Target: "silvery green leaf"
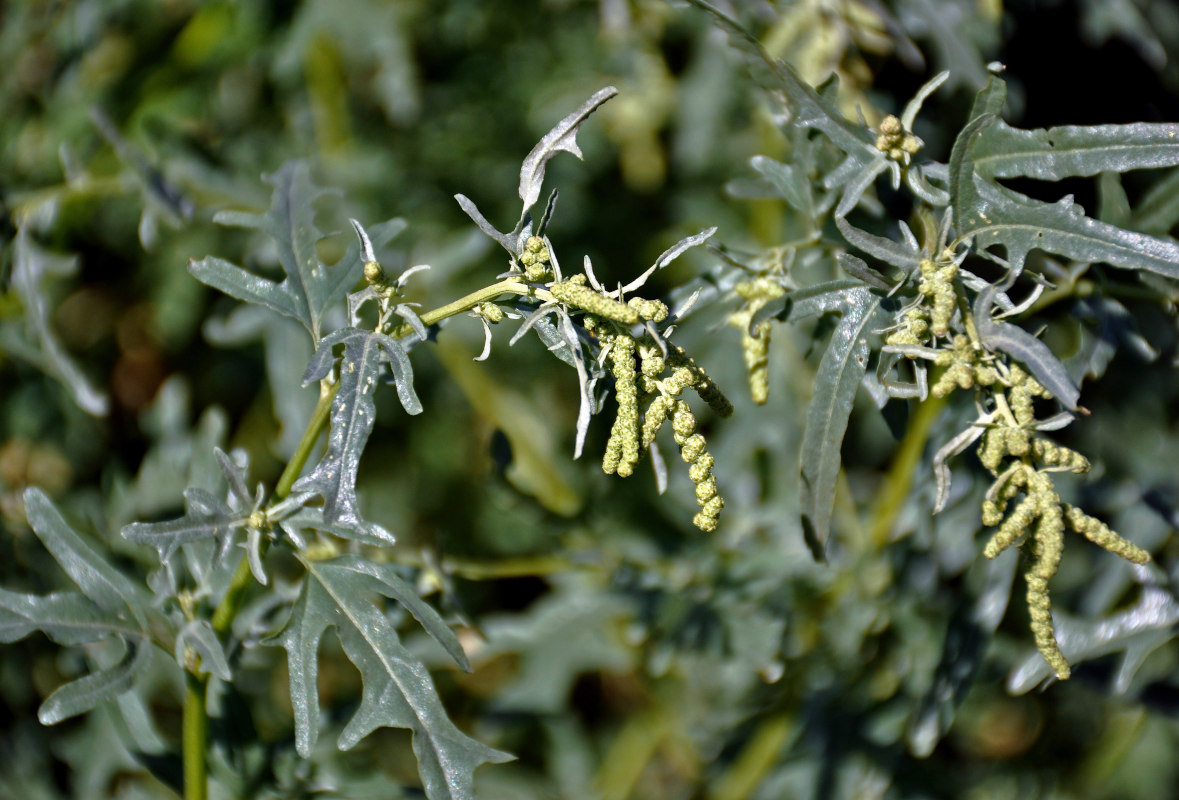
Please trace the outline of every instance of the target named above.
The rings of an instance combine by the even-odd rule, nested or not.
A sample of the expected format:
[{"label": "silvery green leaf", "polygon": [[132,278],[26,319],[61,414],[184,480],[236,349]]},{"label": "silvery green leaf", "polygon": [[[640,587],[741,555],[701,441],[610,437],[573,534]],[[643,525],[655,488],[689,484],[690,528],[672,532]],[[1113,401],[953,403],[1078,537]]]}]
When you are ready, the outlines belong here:
[{"label": "silvery green leaf", "polygon": [[841,318],[821,359],[815,380],[814,393],[808,406],[803,436],[801,464],[802,496],[802,525],[810,546],[818,559],[824,559],[834,504],[835,486],[841,462],[840,450],[856,393],[866,371],[869,353],[868,334],[879,325],[878,310],[883,298],[860,285],[844,294],[838,308]]},{"label": "silvery green leaf", "polygon": [[347,557],[328,561],[302,560],[306,570],[302,589],[283,630],[266,643],[282,646],[288,653],[290,692],[296,727],[296,749],[302,757],[309,757],[318,736],[319,714],[317,674],[319,642],[327,628],[335,627],[345,653],[361,673],[364,686],[361,704],[339,738],[339,748],[348,749],[379,727],[403,727],[413,731],[413,745],[427,798],[431,800],[456,800],[473,797],[473,773],[482,763],[501,763],[511,758],[468,737],[448,719],[427,669],[400,644],[396,631],[373,601],[374,588],[389,589],[383,579],[355,572],[358,559]]},{"label": "silvery green leaf", "polygon": [[414,388],[412,365],[404,346],[395,338],[382,334],[373,334],[380,349],[382,360],[389,362],[391,375],[401,404],[406,413],[413,415],[422,413],[423,408]]},{"label": "silvery green leaf", "polygon": [[684,238],[666,250],[656,259],[655,263],[637,278],[622,287],[623,295],[641,287],[652,273],[668,265],[686,250],[704,243],[717,231],[716,226],[703,230],[695,235]]},{"label": "silvery green leaf", "polygon": [[407,609],[432,638],[440,644],[461,669],[470,672],[470,664],[455,634],[434,608],[424,601],[409,583],[399,576],[393,564],[378,564],[354,555],[345,555],[333,560],[333,564],[356,575],[372,579],[369,588],[386,597],[396,600]]},{"label": "silvery green leaf", "polygon": [[941,658],[931,683],[919,707],[910,719],[906,738],[911,752],[919,758],[926,758],[952,726],[956,713],[974,682],[986,658],[990,643],[1008,605],[1018,559],[1012,550],[994,559],[976,559],[964,579],[968,589],[955,608],[943,641]]},{"label": "silvery green leaf", "polygon": [[576,330],[568,313],[563,308],[558,307],[560,334],[566,343],[578,376],[579,390],[579,407],[576,430],[574,459],[579,458],[582,452],[591,417],[594,411],[595,405],[592,395],[592,385]]},{"label": "silvery green leaf", "polygon": [[976,245],[983,247],[998,244],[1006,245],[1008,261],[1018,270],[1030,249],[1040,249],[1079,261],[1107,263],[1115,267],[1146,270],[1171,278],[1179,278],[1179,245],[1173,240],[1155,237],[1106,224],[1085,216],[1083,210],[1068,196],[1055,203],[1044,203],[976,177],[972,181],[974,190],[963,197],[965,217],[959,225],[960,235],[973,237]]},{"label": "silvery green leaf", "polygon": [[[211,257],[189,263],[190,272],[201,281],[242,301],[261,304],[277,313],[297,319],[318,341],[324,315],[329,304],[335,302],[346,288],[356,283],[362,275],[363,265],[359,257],[359,246],[333,267],[319,263],[316,246],[322,235],[315,225],[314,201],[327,192],[313,184],[308,163],[289,160],[276,172],[263,178],[274,187],[271,208],[263,214],[234,211],[221,211],[213,219],[224,225],[257,229],[270,235],[277,243],[280,262],[286,277],[279,283],[260,277],[225,261]],[[394,234],[401,224],[390,220],[388,233]]]},{"label": "silvery green leaf", "polygon": [[1132,213],[1132,223],[1128,226],[1149,234],[1162,235],[1170,231],[1179,220],[1179,169],[1173,169],[1163,178],[1152,185],[1142,196]]},{"label": "silvery green leaf", "polygon": [[[538,307],[526,316],[521,324],[513,334],[509,341],[509,346],[512,346],[530,330],[550,314],[556,313],[558,306],[554,304],[546,304]],[[573,361],[567,361],[571,366]]]},{"label": "silvery green leaf", "polygon": [[414,309],[412,304],[402,303],[394,307],[394,312],[409,324],[412,329],[417,335],[420,341],[426,341],[429,337],[428,330]]},{"label": "silvery green leaf", "polygon": [[239,508],[252,508],[253,498],[247,484],[247,474],[245,469],[239,465],[218,446],[213,451],[233,497],[237,500]]},{"label": "silvery green leaf", "polygon": [[228,542],[232,528],[242,523],[251,510],[250,505],[237,512],[232,511],[222,502],[200,490],[190,489],[185,492],[187,512],[183,517],[171,520],[149,523],[136,522],[124,527],[121,534],[130,541],[149,545],[157,549],[161,563],[169,562],[181,545],[206,539],[217,539]]},{"label": "silvery green leaf", "polygon": [[72,529],[41,488],[27,488],[23,496],[28,520],[37,536],[62,568],[87,597],[107,611],[131,610],[138,621],[143,619],[136,587],[130,580],[101,556]]},{"label": "silvery green leaf", "polygon": [[[1056,638],[1065,657],[1073,664],[1121,652],[1122,660],[1114,679],[1113,690],[1120,694],[1128,690],[1138,670],[1153,651],[1174,639],[1179,621],[1179,604],[1171,593],[1162,587],[1148,585],[1143,587],[1139,600],[1132,608],[1102,619],[1080,620],[1064,615],[1054,614]],[[1012,671],[1008,678],[1007,689],[1014,694],[1024,694],[1049,678],[1052,670],[1037,653],[1033,653]]]},{"label": "silvery green leaf", "polygon": [[69,718],[88,712],[101,703],[131,689],[137,678],[143,674],[150,664],[151,645],[145,638],[134,642],[128,642],[128,652],[122,662],[108,669],[91,673],[59,687],[45,699],[38,710],[38,718],[43,725],[52,725]]},{"label": "silvery green leaf", "polygon": [[[319,371],[326,375],[324,352],[330,354],[334,344],[343,344],[344,352],[340,362],[338,389],[332,403],[327,451],[311,473],[299,479],[294,486],[295,491],[313,491],[325,498],[324,519],[329,523],[356,527],[372,532],[374,524],[361,520],[355,490],[359,463],[375,420],[376,408],[373,397],[382,376],[384,361],[391,362],[399,396],[407,412],[418,413],[422,409],[412,387],[412,368],[403,348],[392,337],[355,328],[346,328],[332,334],[322,341],[305,379],[314,380]],[[389,537],[373,534],[382,539]]]},{"label": "silvery green leaf", "polygon": [[849,301],[849,294],[863,289],[863,283],[855,279],[839,279],[795,290],[768,302],[753,317],[750,328],[770,319],[786,320],[795,322],[841,309]]},{"label": "silvery green leaf", "polygon": [[558,331],[555,325],[547,319],[538,319],[532,323],[532,328],[536,333],[549,352],[568,365],[576,367],[577,363],[573,354],[573,348]]},{"label": "silvery green leaf", "polygon": [[872,268],[865,262],[857,257],[847,253],[840,253],[836,256],[838,262],[845,272],[863,283],[886,292],[893,287],[881,274]]},{"label": "silvery green leaf", "polygon": [[[905,172],[905,181],[907,185],[917,198],[936,208],[948,206],[951,199],[949,192],[931,182],[930,178],[937,177],[932,165],[926,163],[913,165]],[[945,165],[939,163],[936,167],[944,167]]]},{"label": "silvery green leaf", "polygon": [[482,215],[473,201],[461,194],[456,194],[455,198],[464,212],[472,219],[480,230],[497,242],[514,257],[517,256],[516,237],[501,232]]},{"label": "silvery green leaf", "polygon": [[975,148],[991,128],[1002,123],[998,116],[1005,93],[1003,82],[993,78],[976,100],[971,120],[959,135],[952,149],[950,168],[955,227],[960,237],[972,237],[976,246],[983,249],[996,245],[1004,245],[1012,272],[1019,274],[1030,250],[1038,249],[1086,262],[1104,262],[1117,267],[1146,270],[1174,278],[1179,276],[1179,243],[1127,230],[1088,218],[1069,196],[1055,203],[1044,203],[992,182],[978,172],[975,165]]},{"label": "silvery green leaf", "polygon": [[185,649],[190,646],[200,657],[201,672],[213,675],[227,682],[232,680],[232,675],[221,643],[208,620],[204,619],[196,619],[188,622],[177,634],[174,655],[178,664],[186,664]]},{"label": "silvery green leaf", "polygon": [[790,113],[790,124],[805,128],[813,128],[822,132],[844,152],[861,157],[869,154],[868,149],[873,147],[874,139],[867,129],[853,124],[843,116],[833,100],[819,93],[802,79],[791,65],[769,55],[754,36],[734,19],[704,0],[688,0],[693,4],[712,14],[724,29],[733,37],[735,45],[758,58],[771,69],[776,86],[783,91]]},{"label": "silvery green leaf", "polygon": [[606,87],[593,94],[580,108],[566,116],[543,137],[523,161],[520,172],[519,193],[525,213],[537,202],[543,183],[547,161],[561,151],[569,152],[580,159],[582,155],[576,140],[577,133],[582,123],[600,106],[619,92],[615,87]]},{"label": "silvery green leaf", "polygon": [[1093,176],[1103,172],[1120,173],[1138,169],[1179,166],[1179,123],[1143,123],[1058,127],[1028,130],[1013,128],[1000,119],[979,133],[971,147],[976,174],[988,178],[1028,177],[1040,180],[1057,181],[1065,178]]},{"label": "silvery green leaf", "polygon": [[[550,222],[555,211],[555,207],[559,196],[558,190],[554,188],[551,192],[546,202],[546,206],[536,230],[536,236],[545,237],[548,225]],[[552,249],[550,246],[550,253]]]},{"label": "silvery green leaf", "polygon": [[0,588],[0,642],[9,643],[18,641],[38,629],[53,641],[62,645],[75,645],[93,642],[115,634],[131,637],[141,634],[141,630],[123,619],[117,611],[104,609],[77,592],[65,592],[40,595],[16,593]]},{"label": "silvery green leaf", "polygon": [[[915,250],[903,243],[869,233],[853,226],[844,217],[836,216],[835,221],[838,228],[848,242],[866,253],[903,270],[907,273],[918,267],[925,255],[919,250]],[[892,288],[891,284],[883,287],[886,291]]]},{"label": "silvery green leaf", "polygon": [[810,180],[804,171],[765,156],[760,155],[750,158],[750,166],[772,186],[786,203],[809,219],[814,218],[815,212]]},{"label": "silvery green leaf", "polygon": [[836,218],[845,216],[858,206],[862,201],[867,200],[865,193],[874,183],[878,176],[896,165],[885,157],[883,153],[876,152],[876,157],[869,164],[861,166],[854,177],[846,183],[835,211]]},{"label": "silvery green leaf", "polygon": [[985,423],[991,421],[989,416],[973,423],[953,437],[937,451],[932,463],[932,468],[935,475],[937,490],[933,513],[937,514],[944,508],[949,496],[951,481],[951,473],[946,462],[951,458],[961,453],[969,446],[980,438],[987,429]]},{"label": "silvery green leaf", "polygon": [[1069,410],[1076,411],[1080,393],[1069,376],[1066,368],[1045,344],[1016,325],[996,321],[990,314],[998,287],[991,286],[981,292],[975,300],[974,317],[980,339],[989,350],[999,350],[1008,354],[1026,366],[1039,383]]},{"label": "silvery green leaf", "polygon": [[35,245],[26,229],[22,226],[17,232],[13,246],[12,286],[23,305],[27,329],[32,339],[32,343],[20,341],[14,336],[14,341],[5,343],[5,349],[23,358],[61,383],[70,393],[76,405],[88,414],[99,417],[105,416],[109,410],[109,400],[106,394],[94,388],[79,366],[58,340],[52,329],[44,282],[48,277],[73,275],[77,269],[77,258],[54,255]]}]

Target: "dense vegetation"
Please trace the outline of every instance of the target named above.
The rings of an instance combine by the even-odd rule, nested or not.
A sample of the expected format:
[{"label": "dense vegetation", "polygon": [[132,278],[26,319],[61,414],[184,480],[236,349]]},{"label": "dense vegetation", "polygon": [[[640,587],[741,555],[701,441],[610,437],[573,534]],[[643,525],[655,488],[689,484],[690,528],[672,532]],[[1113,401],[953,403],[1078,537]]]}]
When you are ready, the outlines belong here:
[{"label": "dense vegetation", "polygon": [[[1156,798],[1176,783],[1176,645],[1176,301],[1179,297],[1179,11],[1164,3],[811,0],[717,4],[630,0],[453,3],[80,0],[63,4],[12,2],[0,7],[0,191],[4,228],[0,277],[0,798],[543,797],[594,798]],[[1040,64],[1043,37],[1052,35],[1062,61]]]}]

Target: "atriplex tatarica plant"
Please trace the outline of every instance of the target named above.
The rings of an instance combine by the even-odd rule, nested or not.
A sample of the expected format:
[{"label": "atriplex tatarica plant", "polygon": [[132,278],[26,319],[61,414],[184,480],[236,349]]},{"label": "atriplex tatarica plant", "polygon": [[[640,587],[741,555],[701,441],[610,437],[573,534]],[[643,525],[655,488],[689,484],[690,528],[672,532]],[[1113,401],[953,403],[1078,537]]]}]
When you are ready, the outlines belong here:
[{"label": "atriplex tatarica plant", "polygon": [[[790,147],[788,162],[756,157],[757,190],[789,205],[794,239],[768,253],[748,257],[712,242],[716,227],[681,240],[625,285],[606,285],[587,258],[562,265],[547,229],[559,206],[555,190],[540,204],[547,163],[561,150],[580,157],[577,131],[617,90],[604,88],[557,124],[525,158],[519,174],[520,215],[511,230],[501,231],[463,194],[456,199],[480,230],[503,248],[499,274],[484,287],[426,312],[407,300],[407,288],[425,265],[394,273],[377,258],[405,223],[353,221],[347,253],[335,264],[321,264],[313,203],[321,194],[304,163],[292,162],[268,177],[274,199],[265,214],[221,211],[215,221],[271,236],[285,277],[279,283],[212,256],[190,262],[191,275],[235,299],[301,323],[314,347],[301,384],[319,398],[276,485],[252,485],[244,454],[208,448],[205,469],[184,492],[184,517],[123,526],[124,539],[156,549],[159,565],[142,587],[75,531],[40,488],[23,493],[29,525],[79,589],[42,595],[0,590],[0,638],[10,643],[39,630],[63,647],[107,645],[92,672],[55,689],[39,710],[45,725],[88,713],[117,698],[127,718],[147,718],[131,699],[162,650],[184,674],[183,791],[192,800],[208,796],[211,716],[225,716],[244,663],[257,648],[285,649],[297,754],[312,759],[322,725],[318,667],[323,636],[330,627],[364,683],[359,707],[348,711],[335,745],[347,750],[382,727],[409,729],[424,791],[431,800],[472,797],[474,770],[512,757],[465,734],[448,716],[424,662],[402,642],[383,601],[395,600],[461,668],[470,666],[460,639],[386,555],[394,534],[366,514],[357,495],[358,473],[377,415],[376,393],[390,386],[405,414],[421,413],[411,358],[458,315],[478,319],[487,337],[479,361],[491,355],[493,327],[512,321],[511,345],[530,332],[576,377],[579,400],[573,456],[581,456],[595,415],[612,418],[601,462],[604,472],[627,478],[647,456],[661,490],[678,472],[668,469],[657,440],[666,422],[696,493],[695,527],[712,533],[722,522],[724,465],[715,463],[697,415],[731,416],[734,407],[699,362],[676,341],[675,332],[694,312],[719,309],[739,337],[754,403],[765,403],[776,385],[768,353],[776,325],[826,319],[828,331],[803,426],[800,469],[801,527],[816,558],[827,559],[845,430],[861,386],[881,409],[912,408],[910,425],[951,399],[969,410],[962,429],[935,433],[933,514],[963,499],[951,482],[950,461],[972,448],[991,479],[980,503],[981,524],[995,529],[981,552],[991,560],[1013,546],[1024,551],[1027,606],[1035,645],[1058,679],[1069,677],[1069,656],[1085,657],[1097,633],[1076,632],[1068,643],[1054,628],[1049,589],[1071,531],[1140,566],[1151,556],[1057,490],[1057,474],[1089,471],[1087,457],[1055,441],[1051,434],[1084,419],[1084,363],[1065,364],[1022,320],[1092,281],[1096,263],[1134,272],[1163,302],[1179,276],[1179,244],[1161,235],[1166,221],[1096,219],[1067,198],[1052,204],[1033,199],[1000,182],[1014,177],[1050,181],[1099,175],[1111,188],[1119,172],[1179,165],[1179,125],[1142,124],[1019,130],[1002,121],[1006,87],[996,66],[954,142],[947,163],[927,159],[914,127],[922,104],[948,76],[940,73],[897,115],[884,115],[874,124],[849,119],[836,107],[834,82],[813,89],[726,16],[705,5],[763,63]],[[45,274],[66,269],[22,228],[16,235],[13,283],[25,306],[24,354],[70,388],[78,406],[102,414],[106,403],[52,339],[38,285]],[[662,300],[641,294],[648,279],[687,250],[703,245],[719,257],[721,266]],[[875,189],[884,180],[912,209],[905,219],[882,220]],[[277,560],[297,563],[296,579],[275,580]],[[1117,300],[1105,298],[1104,314],[1118,314]],[[994,631],[1003,610],[984,621]]]}]

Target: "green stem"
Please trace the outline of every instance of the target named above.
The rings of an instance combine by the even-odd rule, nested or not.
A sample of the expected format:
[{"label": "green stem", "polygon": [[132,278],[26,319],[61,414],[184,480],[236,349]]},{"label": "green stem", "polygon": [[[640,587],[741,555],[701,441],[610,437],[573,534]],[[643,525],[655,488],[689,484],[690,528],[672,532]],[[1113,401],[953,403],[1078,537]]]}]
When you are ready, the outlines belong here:
[{"label": "green stem", "polygon": [[[184,800],[208,800],[208,785],[206,756],[208,720],[206,707],[207,677],[186,672],[186,687],[183,722]],[[323,391],[302,438],[276,484],[274,495],[278,501],[286,498],[305,466],[321,435],[328,427],[332,403],[338,384]],[[421,320],[427,327],[505,294],[528,295],[537,291],[517,278],[509,278],[421,315]],[[214,611],[211,621],[214,631],[220,636],[227,634],[253,583],[253,577],[247,559],[243,558],[231,579],[230,586]],[[390,334],[399,339],[412,332],[412,327],[405,323]],[[544,299],[548,299],[543,289],[539,294]]]},{"label": "green stem", "polygon": [[186,672],[182,738],[184,787],[184,800],[208,800],[208,785],[207,766],[208,720],[206,710],[207,677]]}]

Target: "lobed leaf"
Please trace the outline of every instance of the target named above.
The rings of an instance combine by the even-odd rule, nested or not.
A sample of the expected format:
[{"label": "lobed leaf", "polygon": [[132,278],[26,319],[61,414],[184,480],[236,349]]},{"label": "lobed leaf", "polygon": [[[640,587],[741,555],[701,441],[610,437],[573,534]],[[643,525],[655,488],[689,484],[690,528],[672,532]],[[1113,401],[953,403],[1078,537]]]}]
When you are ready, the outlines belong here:
[{"label": "lobed leaf", "polygon": [[181,545],[210,538],[224,539],[231,529],[241,525],[252,510],[247,506],[243,511],[233,512],[226,505],[207,493],[199,490],[190,489],[185,491],[187,511],[182,518],[150,523],[131,523],[122,529],[122,536],[132,542],[150,545],[158,551],[161,563],[169,562]]},{"label": "lobed leaf", "polygon": [[266,643],[282,646],[288,654],[291,701],[295,713],[296,747],[300,755],[308,758],[318,736],[319,716],[317,669],[319,643],[328,627],[335,627],[345,653],[361,673],[364,686],[361,704],[338,739],[339,749],[348,749],[379,727],[405,727],[413,732],[413,744],[427,798],[434,800],[473,798],[473,773],[482,763],[500,763],[512,757],[482,744],[462,733],[447,717],[427,669],[400,644],[396,631],[372,600],[373,579],[383,593],[392,592],[386,575],[356,571],[361,562],[353,556],[321,562],[303,560],[307,573],[299,596],[282,631]]},{"label": "lobed leaf", "polygon": [[973,143],[972,156],[977,174],[989,178],[1025,177],[1056,182],[1065,178],[1094,176],[1102,172],[1120,173],[1137,169],[1179,166],[1179,123],[1138,123],[1114,125],[1068,126],[1029,130],[1014,128],[999,119],[980,133]]},{"label": "lobed leaf", "polygon": [[866,371],[869,353],[868,333],[880,325],[877,313],[883,298],[865,288],[861,284],[843,294],[839,309],[841,318],[823,355],[816,375],[814,393],[808,407],[803,435],[801,465],[802,494],[801,501],[803,530],[817,559],[824,560],[835,496],[835,485],[841,462],[841,447],[856,393]]},{"label": "lobed leaf", "polygon": [[[336,301],[343,289],[357,282],[362,275],[363,265],[357,254],[351,254],[332,267],[319,263],[316,245],[323,235],[315,225],[314,201],[327,192],[312,183],[309,164],[299,161],[288,161],[275,173],[263,177],[274,188],[270,210],[262,214],[234,211],[221,211],[213,219],[225,225],[257,229],[268,234],[277,242],[280,262],[286,277],[280,284],[261,277],[221,259],[210,257],[189,263],[189,271],[199,280],[244,302],[260,304],[278,313],[299,320],[318,341],[323,317],[329,304]],[[390,221],[387,233],[394,235],[400,228],[399,221]]]},{"label": "lobed leaf", "polygon": [[304,378],[305,383],[322,378],[331,369],[334,345],[343,344],[344,351],[340,364],[338,389],[332,404],[327,451],[311,473],[299,479],[294,486],[294,491],[313,491],[325,498],[324,519],[327,523],[359,528],[368,536],[391,542],[392,536],[375,524],[363,521],[359,513],[355,490],[359,463],[375,420],[376,408],[373,397],[382,375],[383,362],[389,361],[393,368],[393,375],[402,404],[408,413],[420,413],[422,407],[412,388],[412,368],[403,347],[389,336],[355,328],[345,328],[322,339]]},{"label": "lobed leaf", "polygon": [[527,212],[538,200],[543,185],[546,162],[560,151],[568,152],[580,159],[583,155],[575,139],[579,128],[596,109],[619,92],[615,87],[606,87],[593,94],[580,108],[566,116],[543,137],[523,161],[520,172],[519,195],[523,203],[523,211]]}]

